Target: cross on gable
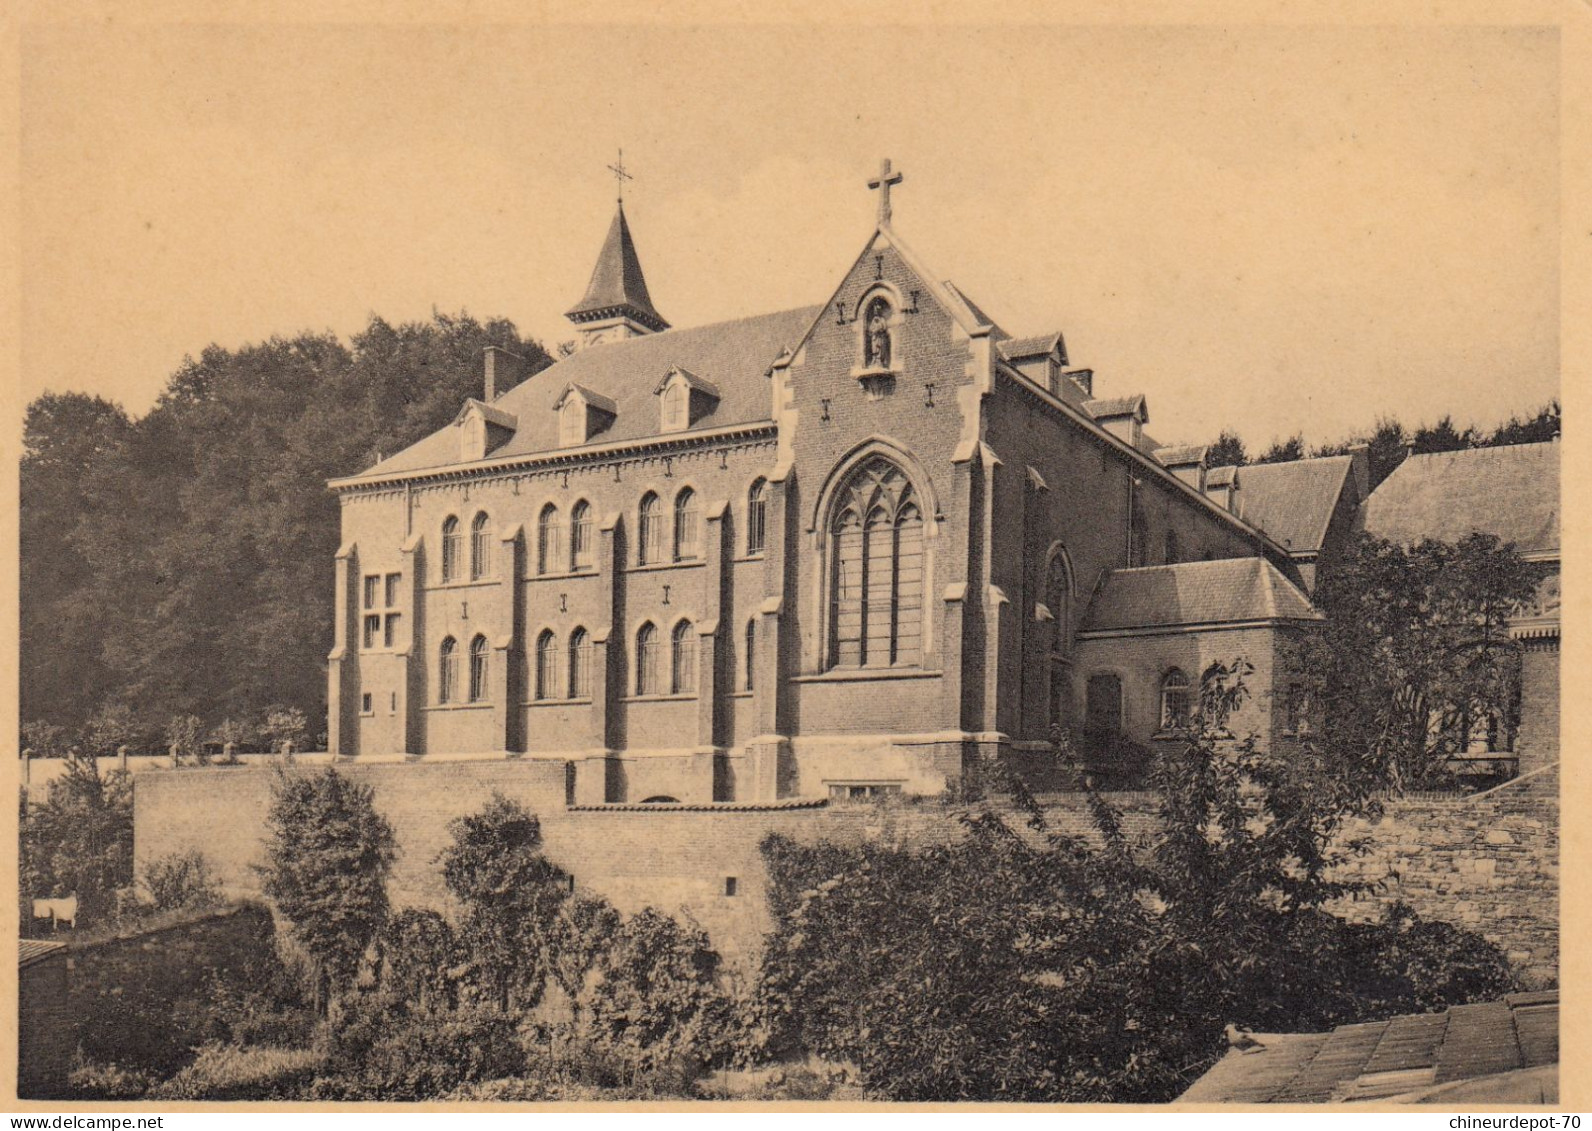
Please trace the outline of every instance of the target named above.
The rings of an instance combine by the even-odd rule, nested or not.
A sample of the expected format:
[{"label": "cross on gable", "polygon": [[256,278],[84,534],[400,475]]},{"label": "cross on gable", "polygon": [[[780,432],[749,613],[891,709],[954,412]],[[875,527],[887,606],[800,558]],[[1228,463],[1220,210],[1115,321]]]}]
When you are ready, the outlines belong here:
[{"label": "cross on gable", "polygon": [[891,187],[904,181],[904,174],[892,171],[892,164],[890,158],[884,158],[881,163],[880,174],[868,181],[868,188],[880,190],[878,221],[879,226],[888,226],[891,220]]}]

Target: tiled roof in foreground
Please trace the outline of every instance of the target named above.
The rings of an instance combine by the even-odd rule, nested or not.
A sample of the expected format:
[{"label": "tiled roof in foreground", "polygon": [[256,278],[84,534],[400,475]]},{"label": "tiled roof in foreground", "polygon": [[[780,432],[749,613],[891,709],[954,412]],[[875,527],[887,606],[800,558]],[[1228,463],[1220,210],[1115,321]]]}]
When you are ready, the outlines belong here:
[{"label": "tiled roof in foreground", "polygon": [[1253,1034],[1254,1049],[1233,1049],[1178,1099],[1192,1103],[1316,1103],[1368,1101],[1435,1102],[1557,1102],[1559,996],[1557,989],[1508,995],[1503,1000],[1455,1006],[1438,1013],[1399,1016],[1388,1020],[1341,1026],[1327,1034]]},{"label": "tiled roof in foreground", "polygon": [[1236,558],[1112,571],[1088,610],[1081,630],[1086,633],[1151,628],[1277,620],[1320,620],[1304,594],[1270,562],[1261,558]]}]

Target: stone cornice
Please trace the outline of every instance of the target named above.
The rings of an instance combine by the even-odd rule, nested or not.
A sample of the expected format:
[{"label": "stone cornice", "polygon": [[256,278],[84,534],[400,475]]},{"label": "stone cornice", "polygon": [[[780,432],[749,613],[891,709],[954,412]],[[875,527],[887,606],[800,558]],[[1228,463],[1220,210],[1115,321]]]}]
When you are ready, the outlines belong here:
[{"label": "stone cornice", "polygon": [[524,455],[378,475],[359,475],[328,480],[327,487],[337,494],[389,489],[401,486],[491,479],[536,471],[647,458],[696,449],[710,449],[730,443],[740,446],[749,441],[772,441],[776,436],[777,426],[769,420],[710,429],[645,437],[640,439],[530,453]]}]

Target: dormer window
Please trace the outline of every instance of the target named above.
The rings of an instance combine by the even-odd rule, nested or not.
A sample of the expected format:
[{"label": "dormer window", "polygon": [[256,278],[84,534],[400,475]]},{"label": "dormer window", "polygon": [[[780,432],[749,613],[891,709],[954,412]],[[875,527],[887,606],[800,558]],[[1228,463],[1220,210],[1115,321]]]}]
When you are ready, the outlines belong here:
[{"label": "dormer window", "polygon": [[617,407],[614,401],[580,385],[571,383],[553,407],[558,417],[559,444],[562,448],[585,444],[610,425],[617,415]]},{"label": "dormer window", "polygon": [[483,459],[512,438],[517,427],[517,417],[500,408],[472,398],[467,400],[454,422],[459,434],[461,460],[468,462]]},{"label": "dormer window", "polygon": [[686,430],[707,416],[716,408],[720,395],[716,386],[680,367],[674,367],[654,389],[660,400],[660,432],[667,433]]}]

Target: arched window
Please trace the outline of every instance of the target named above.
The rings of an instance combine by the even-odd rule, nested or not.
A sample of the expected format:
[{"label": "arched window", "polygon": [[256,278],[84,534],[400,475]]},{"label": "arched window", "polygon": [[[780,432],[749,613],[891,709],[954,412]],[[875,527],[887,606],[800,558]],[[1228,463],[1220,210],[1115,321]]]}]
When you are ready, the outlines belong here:
[{"label": "arched window", "polygon": [[695,492],[685,487],[677,495],[675,503],[674,538],[674,555],[676,560],[692,560],[701,557],[701,543],[699,530],[698,511]]},{"label": "arched window", "polygon": [[1054,655],[1064,655],[1070,650],[1071,638],[1071,584],[1065,552],[1058,549],[1052,556],[1047,565],[1045,589],[1045,604],[1052,617],[1049,650]]},{"label": "arched window", "polygon": [[899,467],[881,456],[869,457],[853,471],[837,495],[830,527],[830,663],[841,666],[911,666],[921,662],[924,571],[923,519],[909,480]]},{"label": "arched window", "polygon": [[636,660],[636,694],[641,695],[658,694],[661,686],[659,644],[655,627],[649,622],[642,625],[637,635]]},{"label": "arched window", "polygon": [[537,573],[542,574],[557,572],[562,568],[562,550],[563,534],[562,523],[556,506],[548,502],[541,511],[538,520],[538,543]]},{"label": "arched window", "polygon": [[583,628],[576,628],[569,637],[568,654],[568,694],[570,698],[589,698],[591,694],[591,647],[588,635]]},{"label": "arched window", "polygon": [[594,563],[593,532],[592,527],[591,506],[583,500],[576,503],[571,512],[570,526],[571,534],[571,567],[576,570],[591,568]]},{"label": "arched window", "polygon": [[689,392],[683,380],[676,380],[664,391],[663,402],[663,428],[667,431],[684,429],[687,425],[687,411]]},{"label": "arched window", "polygon": [[641,501],[639,512],[638,560],[640,564],[653,564],[663,560],[663,526],[660,500],[656,494],[649,492]]},{"label": "arched window", "polygon": [[754,689],[756,658],[756,618],[747,621],[745,632],[743,656],[743,672],[742,685],[744,690],[749,691]]},{"label": "arched window", "polygon": [[472,522],[471,531],[471,578],[478,580],[489,576],[491,572],[491,534],[488,515],[483,511],[477,515]]},{"label": "arched window", "polygon": [[681,621],[673,630],[671,644],[671,692],[675,694],[689,694],[697,691],[697,667],[696,663],[697,637],[694,627],[689,621]]},{"label": "arched window", "polygon": [[470,702],[481,702],[487,698],[488,688],[488,664],[489,658],[488,643],[484,635],[477,635],[473,640],[470,647],[470,675],[469,698]]},{"label": "arched window", "polygon": [[462,554],[462,540],[459,521],[455,516],[449,516],[444,522],[442,528],[442,581],[447,582],[458,580],[461,576]]},{"label": "arched window", "polygon": [[1114,733],[1120,730],[1122,721],[1122,703],[1121,682],[1117,675],[1109,673],[1097,673],[1089,677],[1086,692],[1086,726],[1092,731],[1108,733]]},{"label": "arched window", "polygon": [[575,446],[584,443],[587,438],[586,433],[587,415],[586,406],[578,397],[570,396],[564,403],[559,412],[559,433],[561,446]]},{"label": "arched window", "polygon": [[438,702],[444,704],[455,702],[457,695],[457,643],[451,635],[442,641],[439,650],[438,687]]},{"label": "arched window", "polygon": [[557,698],[556,677],[557,664],[556,649],[556,639],[551,630],[544,630],[538,638],[535,653],[534,698],[539,701]]},{"label": "arched window", "polygon": [[765,549],[766,527],[766,508],[767,482],[759,477],[752,485],[748,497],[747,520],[747,554],[762,554]]},{"label": "arched window", "polygon": [[1191,721],[1192,705],[1191,690],[1188,678],[1180,669],[1172,668],[1162,678],[1160,692],[1160,729],[1164,731],[1180,731],[1188,728]]},{"label": "arched window", "polygon": [[867,369],[887,369],[891,367],[893,354],[892,328],[893,312],[889,301],[884,296],[877,296],[868,303],[865,314],[863,365]]}]

